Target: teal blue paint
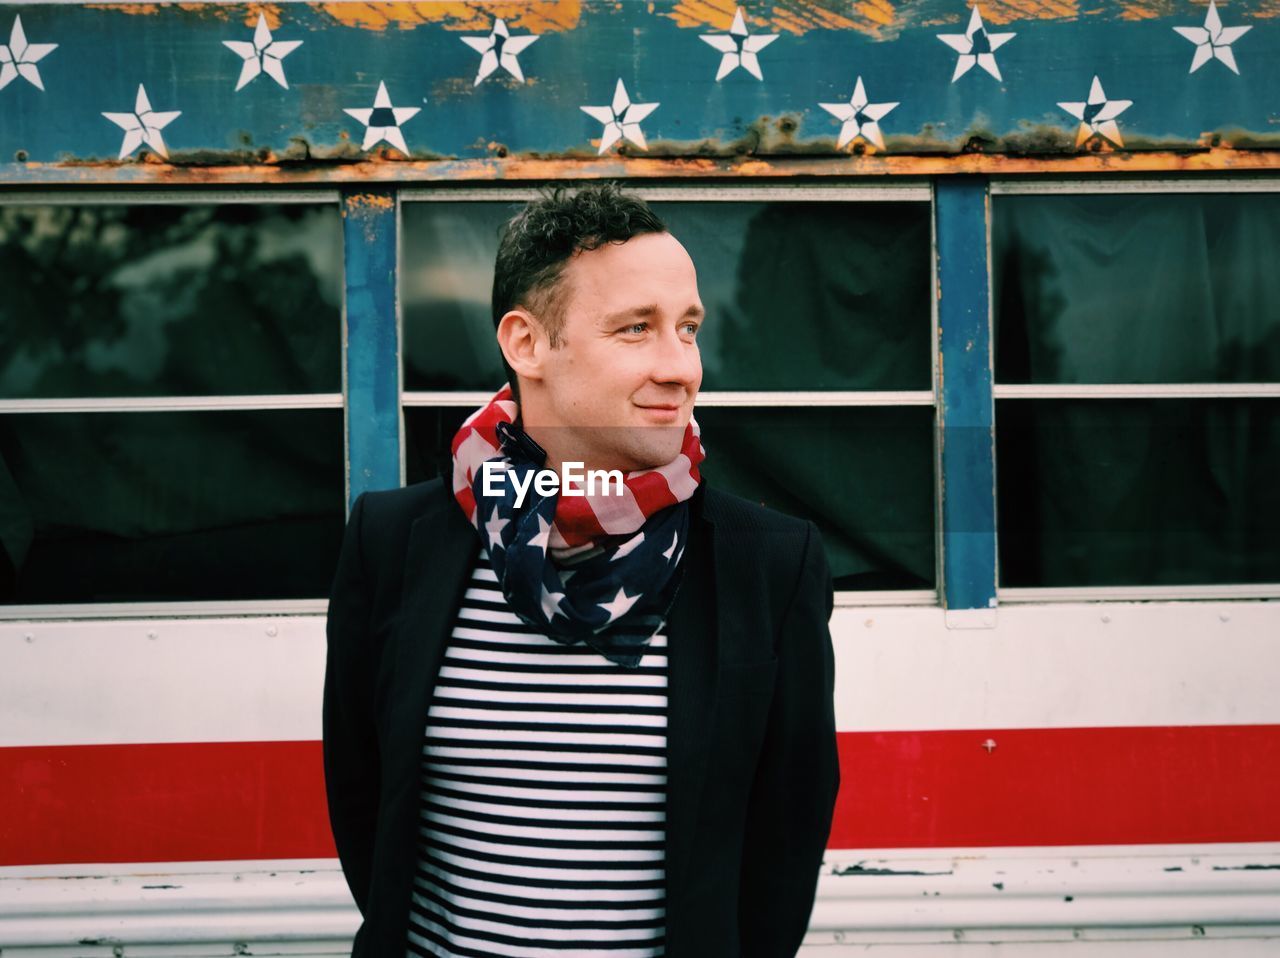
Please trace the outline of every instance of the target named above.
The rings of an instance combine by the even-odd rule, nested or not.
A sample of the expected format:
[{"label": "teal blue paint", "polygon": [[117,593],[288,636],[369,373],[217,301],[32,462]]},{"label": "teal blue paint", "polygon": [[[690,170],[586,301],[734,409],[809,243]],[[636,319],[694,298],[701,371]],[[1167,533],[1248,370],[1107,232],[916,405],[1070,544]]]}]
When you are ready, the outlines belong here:
[{"label": "teal blue paint", "polygon": [[[28,183],[36,172],[25,164],[52,164],[70,182],[90,175],[70,162],[116,161],[125,134],[101,114],[132,111],[139,84],[144,84],[154,111],[180,111],[162,130],[170,159],[184,165],[255,163],[262,157],[328,165],[364,159],[364,125],[344,110],[371,107],[381,81],[395,106],[419,109],[401,125],[407,147],[415,158],[471,160],[499,155],[594,158],[602,127],[579,107],[609,104],[619,77],[634,101],[660,104],[641,124],[649,150],[626,144],[631,155],[833,155],[841,124],[818,104],[848,102],[860,75],[871,103],[897,103],[880,122],[888,153],[957,153],[975,137],[984,151],[1037,155],[1075,153],[1078,121],[1057,104],[1084,101],[1097,74],[1109,98],[1133,102],[1117,119],[1125,147],[1181,149],[1200,147],[1206,131],[1248,147],[1280,147],[1272,118],[1280,98],[1280,31],[1271,27],[1264,0],[1240,0],[1220,9],[1224,24],[1254,27],[1232,45],[1240,75],[1215,59],[1189,73],[1195,48],[1172,27],[1202,25],[1206,7],[1190,2],[1171,15],[1145,20],[1123,20],[1126,4],[1108,0],[1068,19],[1035,18],[988,24],[989,30],[1016,34],[995,53],[1001,80],[975,66],[952,83],[957,56],[937,35],[964,33],[969,7],[946,0],[898,5],[893,23],[874,33],[813,25],[802,34],[763,25],[775,11],[789,23],[804,19],[794,4],[761,2],[747,8],[753,32],[779,34],[759,55],[763,82],[740,68],[715,81],[720,55],[700,38],[725,29],[681,22],[673,0],[584,0],[580,12],[518,54],[525,83],[500,70],[475,85],[480,56],[459,39],[489,32],[441,14],[437,22],[394,24],[379,31],[340,23],[319,5],[299,3],[276,6],[273,39],[303,42],[283,59],[288,89],[263,73],[236,91],[242,60],[223,41],[251,39],[253,15],[241,5],[157,6],[147,15],[69,3],[0,7],[0,44],[7,43],[15,14],[31,43],[57,43],[38,63],[43,91],[20,76],[0,90],[0,181]],[[517,16],[509,24],[516,35],[530,32]]]},{"label": "teal blue paint", "polygon": [[349,505],[362,491],[394,488],[400,486],[399,381],[396,305],[396,206],[393,192],[350,191],[343,195],[343,217],[346,319],[345,369],[347,446],[349,455]]},{"label": "teal blue paint", "polygon": [[987,232],[989,205],[986,177],[963,176],[942,179],[936,182],[936,215],[940,373],[939,417],[941,429],[943,597],[947,609],[987,608],[994,603],[996,575],[994,444]]}]

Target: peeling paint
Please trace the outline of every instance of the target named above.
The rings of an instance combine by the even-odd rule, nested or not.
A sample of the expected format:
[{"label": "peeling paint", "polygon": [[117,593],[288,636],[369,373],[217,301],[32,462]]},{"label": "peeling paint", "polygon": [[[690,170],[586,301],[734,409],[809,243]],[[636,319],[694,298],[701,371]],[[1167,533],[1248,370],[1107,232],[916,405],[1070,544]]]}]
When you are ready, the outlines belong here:
[{"label": "peeling paint", "polygon": [[397,159],[393,149],[372,157],[350,144],[321,152],[299,140],[296,148],[261,162],[254,153],[197,151],[172,154],[168,163],[149,155],[133,163],[95,157],[55,163],[18,162],[0,165],[0,184],[31,186],[38,183],[280,184],[413,181],[472,181],[610,177],[649,178],[653,177],[787,179],[795,177],[840,178],[874,176],[945,176],[955,174],[1125,174],[1280,171],[1280,151],[1214,148],[1193,152],[1090,152],[1073,155],[934,154],[930,155],[798,155],[763,157],[617,155],[597,158],[589,147],[558,157],[512,155],[467,159]]},{"label": "peeling paint", "polygon": [[[892,23],[895,16],[893,6],[886,0],[862,0],[852,5],[859,15],[849,16],[849,4],[825,4],[800,0],[785,0],[767,6],[760,5],[743,12],[751,32],[774,32],[796,36],[818,29],[829,30],[852,30],[875,36],[883,25]],[[735,8],[733,4],[718,3],[713,0],[681,0],[662,13],[680,26],[687,28],[709,28],[716,31],[727,30],[732,21]]]},{"label": "peeling paint", "polygon": [[578,26],[582,12],[580,0],[534,0],[534,2],[501,2],[481,5],[463,2],[337,2],[320,4],[315,7],[341,25],[376,31],[410,30],[425,24],[437,24],[446,29],[462,31],[487,31],[492,28],[494,17],[502,17],[509,26],[522,32],[549,33],[571,30]]},{"label": "peeling paint", "polygon": [[373,210],[383,211],[391,209],[394,205],[394,200],[389,194],[381,193],[359,193],[348,196],[348,205],[353,208],[367,208]]},{"label": "peeling paint", "polygon": [[853,876],[927,876],[952,875],[955,871],[951,869],[927,872],[925,871],[906,869],[878,868],[867,868],[861,862],[836,868],[832,874],[840,877]]}]

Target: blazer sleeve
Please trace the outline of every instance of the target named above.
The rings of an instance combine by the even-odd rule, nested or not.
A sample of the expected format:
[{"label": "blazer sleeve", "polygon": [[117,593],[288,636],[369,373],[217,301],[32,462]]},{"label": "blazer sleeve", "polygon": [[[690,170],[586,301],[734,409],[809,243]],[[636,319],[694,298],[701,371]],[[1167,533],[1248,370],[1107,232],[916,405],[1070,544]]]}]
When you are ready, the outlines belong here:
[{"label": "blazer sleeve", "polygon": [[343,873],[362,916],[366,912],[379,796],[379,761],[372,707],[373,664],[368,646],[372,588],[364,564],[362,545],[362,519],[366,492],[356,498],[347,523],[329,599],[326,626],[327,649],[322,712],[323,765],[329,818]]},{"label": "blazer sleeve", "polygon": [[765,738],[749,802],[739,894],[740,955],[744,958],[791,958],[797,953],[808,926],[839,785],[834,709],[834,656],[828,622],[833,608],[833,584],[820,533],[810,521],[798,581],[783,620],[778,650],[778,671]]}]

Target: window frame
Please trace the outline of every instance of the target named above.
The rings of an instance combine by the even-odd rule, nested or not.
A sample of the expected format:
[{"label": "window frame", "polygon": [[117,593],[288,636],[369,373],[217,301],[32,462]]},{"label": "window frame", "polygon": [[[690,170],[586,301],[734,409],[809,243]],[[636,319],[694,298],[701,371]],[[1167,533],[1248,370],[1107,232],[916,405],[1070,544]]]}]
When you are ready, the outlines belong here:
[{"label": "window frame", "polygon": [[[344,422],[344,459],[350,463],[347,442],[347,296],[345,254],[342,259],[343,273],[339,278],[342,388],[339,392],[253,395],[66,398],[0,398],[0,415],[55,413],[116,413],[343,409]],[[129,206],[152,205],[187,206],[252,204],[332,206],[342,213],[342,193],[338,188],[309,186],[298,188],[171,189],[142,187],[127,189],[108,187],[43,190],[0,190],[0,206]],[[184,600],[145,602],[17,604],[0,605],[0,622],[35,620],[200,617],[315,614],[327,609],[327,599],[283,599],[279,600]]]},{"label": "window frame", "polygon": [[[1218,194],[1280,193],[1280,179],[1257,174],[1193,175],[1188,176],[1119,178],[1083,177],[989,178],[989,197],[1154,194]],[[1001,587],[997,581],[996,593],[999,604],[1031,604],[1057,602],[1105,602],[1246,599],[1280,599],[1280,583],[1233,583],[1177,585]],[[1003,384],[996,382],[992,368],[993,400],[1116,399],[1141,399],[1280,398],[1280,383],[1026,384]],[[989,267],[991,294],[994,298],[994,276]],[[995,202],[989,203],[989,216],[994,220]],[[994,325],[994,304],[991,319]]]}]

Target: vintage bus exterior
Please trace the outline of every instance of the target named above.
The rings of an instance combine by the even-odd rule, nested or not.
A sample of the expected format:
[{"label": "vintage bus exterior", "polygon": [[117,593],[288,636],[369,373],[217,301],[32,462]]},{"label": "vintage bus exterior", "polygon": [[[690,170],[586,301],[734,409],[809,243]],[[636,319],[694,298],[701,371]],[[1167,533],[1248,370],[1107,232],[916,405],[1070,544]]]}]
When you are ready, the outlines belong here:
[{"label": "vintage bus exterior", "polygon": [[0,9],[0,797],[0,951],[4,956],[347,955],[358,919],[328,832],[319,739],[328,588],[348,507],[360,492],[424,480],[443,469],[456,425],[501,384],[488,301],[498,226],[542,185],[611,177],[648,199],[693,255],[707,309],[699,406],[709,482],[819,522],[836,577],[837,711],[843,782],[804,955],[1259,956],[1280,952],[1280,648],[1280,133],[1280,26],[1270,1],[991,2],[570,0],[502,3],[33,4]]}]

